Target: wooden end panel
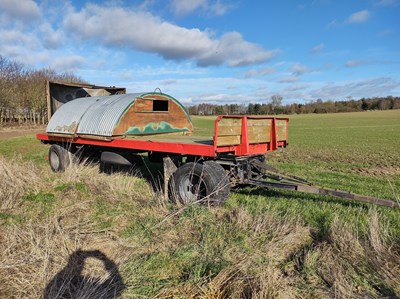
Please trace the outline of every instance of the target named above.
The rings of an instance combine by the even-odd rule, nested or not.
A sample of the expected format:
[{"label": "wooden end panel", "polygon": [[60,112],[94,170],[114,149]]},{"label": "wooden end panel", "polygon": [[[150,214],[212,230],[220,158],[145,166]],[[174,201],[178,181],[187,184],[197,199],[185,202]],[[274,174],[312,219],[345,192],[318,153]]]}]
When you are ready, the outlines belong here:
[{"label": "wooden end panel", "polygon": [[235,145],[239,145],[241,141],[241,136],[239,135],[234,135],[230,136],[218,136],[217,142],[217,146],[226,146]]},{"label": "wooden end panel", "polygon": [[277,119],[276,122],[277,140],[280,141],[285,141],[287,138],[287,121],[284,119]]},{"label": "wooden end panel", "polygon": [[270,133],[272,120],[270,119],[259,119],[255,118],[253,119],[248,119],[248,134],[249,142],[250,144],[259,143],[263,143],[270,142],[271,140]]},{"label": "wooden end panel", "polygon": [[[151,95],[151,98],[136,99],[132,107],[129,108],[121,118],[113,133],[114,136],[119,135],[123,135],[132,128],[139,134],[145,134],[148,130],[151,134],[158,133],[169,133],[177,131],[183,131],[189,133],[193,131],[193,127],[184,110],[177,104],[173,101],[162,95]],[[168,111],[153,111],[154,106],[153,105],[154,100],[169,102],[164,108]],[[163,123],[167,123],[169,127],[165,130],[158,126]]]},{"label": "wooden end panel", "polygon": [[217,146],[224,146],[237,145],[241,143],[242,123],[242,119],[240,118],[222,118],[218,123],[218,131]]}]

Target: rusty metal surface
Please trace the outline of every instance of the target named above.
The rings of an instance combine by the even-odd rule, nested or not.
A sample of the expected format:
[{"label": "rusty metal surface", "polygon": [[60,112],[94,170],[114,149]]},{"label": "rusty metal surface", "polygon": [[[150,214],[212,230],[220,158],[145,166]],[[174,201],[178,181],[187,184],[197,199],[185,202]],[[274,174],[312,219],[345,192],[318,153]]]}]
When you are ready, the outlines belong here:
[{"label": "rusty metal surface", "polygon": [[105,136],[112,136],[112,132],[124,111],[126,111],[134,102],[137,96],[142,94],[123,94],[121,95],[117,95],[102,97],[91,97],[79,98],[64,104],[56,111],[50,120],[46,130],[47,133],[68,134],[81,134]]},{"label": "rusty metal surface", "polygon": [[61,108],[57,110],[51,118],[46,129],[46,133],[67,134],[75,134],[78,127],[79,122],[84,114],[92,105],[96,103],[97,97],[90,97],[84,98],[76,99],[61,106]]},{"label": "rusty metal surface", "polygon": [[130,94],[116,95],[104,97],[99,97],[95,104],[90,107],[84,114],[80,121],[77,134],[83,134],[105,136],[109,137],[113,135],[113,131],[125,111],[134,103],[136,98],[141,96],[141,92],[140,94]]}]

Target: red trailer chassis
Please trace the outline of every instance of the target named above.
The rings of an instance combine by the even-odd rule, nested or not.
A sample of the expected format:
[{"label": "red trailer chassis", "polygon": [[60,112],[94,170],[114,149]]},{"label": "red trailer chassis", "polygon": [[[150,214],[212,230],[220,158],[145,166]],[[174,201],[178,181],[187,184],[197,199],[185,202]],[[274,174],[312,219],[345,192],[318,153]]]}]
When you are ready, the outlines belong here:
[{"label": "red trailer chassis", "polygon": [[74,157],[77,151],[85,148],[101,153],[101,161],[133,166],[132,155],[143,152],[148,152],[150,157],[156,155],[162,158],[164,169],[164,194],[184,204],[198,202],[221,203],[229,197],[231,187],[250,186],[284,189],[316,194],[326,195],[392,207],[399,207],[399,203],[389,200],[355,194],[348,192],[318,187],[304,179],[298,177],[285,174],[274,168],[264,164],[266,153],[288,146],[288,119],[262,116],[218,116],[215,121],[213,138],[209,140],[194,139],[187,136],[174,136],[152,135],[131,137],[121,136],[107,138],[103,137],[47,134],[37,134],[37,138],[43,143],[52,145],[49,151],[49,160],[51,168],[55,171],[62,171],[72,162],[78,159]]}]

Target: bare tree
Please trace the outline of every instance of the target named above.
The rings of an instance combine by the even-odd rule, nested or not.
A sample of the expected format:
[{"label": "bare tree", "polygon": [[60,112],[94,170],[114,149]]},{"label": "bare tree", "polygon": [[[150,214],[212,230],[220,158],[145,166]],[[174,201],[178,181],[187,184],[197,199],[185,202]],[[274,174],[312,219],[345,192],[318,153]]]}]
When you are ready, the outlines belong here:
[{"label": "bare tree", "polygon": [[271,104],[273,113],[279,113],[281,109],[283,97],[279,95],[273,95],[271,98]]}]

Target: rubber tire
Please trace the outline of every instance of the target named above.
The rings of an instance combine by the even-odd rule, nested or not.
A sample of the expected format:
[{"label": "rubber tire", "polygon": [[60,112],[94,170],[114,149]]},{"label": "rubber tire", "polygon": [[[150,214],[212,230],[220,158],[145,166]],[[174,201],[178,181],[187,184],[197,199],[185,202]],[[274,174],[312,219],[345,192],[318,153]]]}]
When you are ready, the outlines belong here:
[{"label": "rubber tire", "polygon": [[212,197],[213,203],[214,204],[216,205],[224,203],[229,197],[231,188],[229,177],[227,173],[223,167],[221,165],[214,161],[206,161],[205,163],[204,161],[204,165],[207,169],[207,173],[208,171],[214,179],[215,178],[217,182],[214,188],[215,196]]},{"label": "rubber tire", "polygon": [[[198,163],[190,162],[179,167],[172,177],[170,188],[170,195],[172,199],[183,204],[189,204],[197,202],[208,204],[219,204],[225,201],[229,197],[230,189],[230,185],[225,174],[225,172],[221,166],[214,162],[216,164],[208,163],[202,164]],[[221,174],[223,170],[224,175]]]},{"label": "rubber tire", "polygon": [[74,155],[69,151],[65,148],[59,145],[55,144],[54,144],[50,147],[48,156],[49,158],[49,163],[51,168],[53,172],[64,172],[67,167],[74,161]]}]

